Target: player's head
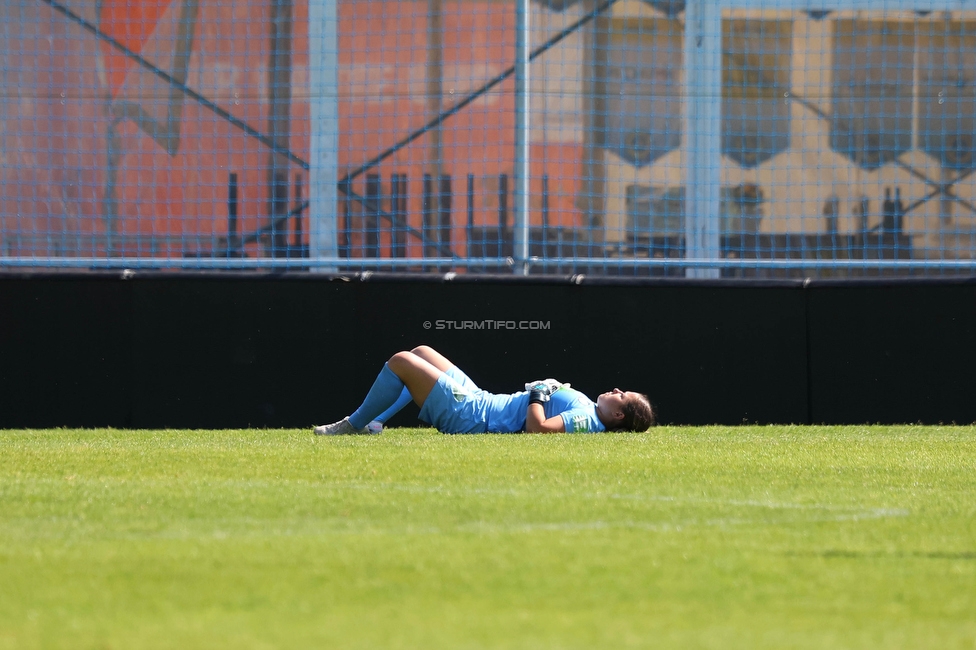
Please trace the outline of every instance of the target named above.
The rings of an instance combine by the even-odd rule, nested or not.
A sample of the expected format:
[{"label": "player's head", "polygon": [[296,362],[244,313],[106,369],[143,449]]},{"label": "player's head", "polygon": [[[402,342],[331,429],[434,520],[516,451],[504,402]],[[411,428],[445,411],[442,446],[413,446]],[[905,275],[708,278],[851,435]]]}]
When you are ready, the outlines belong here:
[{"label": "player's head", "polygon": [[656,416],[647,396],[643,394],[631,391],[623,391],[616,388],[611,391],[599,395],[597,401],[597,410],[598,416],[608,430],[621,431],[645,431],[651,426],[655,424]]}]

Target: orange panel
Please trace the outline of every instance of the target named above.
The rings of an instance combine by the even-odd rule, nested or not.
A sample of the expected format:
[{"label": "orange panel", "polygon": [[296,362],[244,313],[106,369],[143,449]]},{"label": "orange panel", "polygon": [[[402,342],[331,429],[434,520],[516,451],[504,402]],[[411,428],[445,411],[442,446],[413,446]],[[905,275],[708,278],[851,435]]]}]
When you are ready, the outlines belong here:
[{"label": "orange panel", "polygon": [[[135,53],[140,53],[146,41],[155,29],[159,20],[171,4],[173,0],[104,0],[101,13],[101,29]],[[102,43],[109,84],[113,97],[118,93],[133,62],[116,48],[107,43]]]}]

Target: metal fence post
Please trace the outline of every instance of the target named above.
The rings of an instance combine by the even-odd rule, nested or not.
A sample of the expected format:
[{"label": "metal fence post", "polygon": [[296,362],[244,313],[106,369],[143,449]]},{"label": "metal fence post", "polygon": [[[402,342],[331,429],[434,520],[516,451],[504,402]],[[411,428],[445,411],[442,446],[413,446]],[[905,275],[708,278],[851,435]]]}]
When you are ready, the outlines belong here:
[{"label": "metal fence post", "polygon": [[530,73],[531,40],[530,35],[531,9],[530,0],[517,0],[516,5],[515,101],[515,142],[513,256],[515,261],[514,272],[521,275],[527,275],[529,271],[529,235],[530,213],[529,197],[531,160],[530,155],[530,116],[531,106]]},{"label": "metal fence post", "polygon": [[[686,183],[685,202],[685,255],[687,259],[720,259],[720,228],[719,211],[720,205],[721,135],[722,31],[721,20],[722,6],[713,0],[688,0],[685,12],[685,37],[684,41],[686,101],[685,138]],[[686,277],[719,278],[719,268],[687,268]]]},{"label": "metal fence post", "polygon": [[[336,258],[342,252],[348,257],[349,250],[348,227],[348,211],[343,250],[340,251],[337,213],[338,201],[338,73],[337,0],[309,0],[308,10],[309,66],[310,127],[311,126],[309,169],[309,254],[311,258]],[[321,271],[332,271],[336,268],[321,267]],[[345,204],[347,212],[350,206],[347,200]]]}]

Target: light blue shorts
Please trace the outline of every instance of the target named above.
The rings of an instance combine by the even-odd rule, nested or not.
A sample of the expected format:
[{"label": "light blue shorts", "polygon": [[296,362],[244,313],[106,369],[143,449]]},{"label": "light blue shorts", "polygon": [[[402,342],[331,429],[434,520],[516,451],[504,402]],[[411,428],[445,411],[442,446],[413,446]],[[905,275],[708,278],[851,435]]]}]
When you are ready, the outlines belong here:
[{"label": "light blue shorts", "polygon": [[443,433],[483,433],[488,429],[481,398],[482,390],[460,370],[453,366],[441,374],[421,408],[419,418],[433,426]]}]

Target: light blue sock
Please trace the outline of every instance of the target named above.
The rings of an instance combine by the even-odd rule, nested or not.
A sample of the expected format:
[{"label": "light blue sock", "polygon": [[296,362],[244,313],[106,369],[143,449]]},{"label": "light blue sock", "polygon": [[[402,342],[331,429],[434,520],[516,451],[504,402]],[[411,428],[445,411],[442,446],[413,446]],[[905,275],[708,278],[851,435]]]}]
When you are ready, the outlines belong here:
[{"label": "light blue sock", "polygon": [[412,396],[407,388],[404,387],[399,397],[393,405],[381,414],[377,416],[373,419],[385,424],[386,422],[408,404],[412,401]]},{"label": "light blue sock", "polygon": [[385,364],[381,370],[360,407],[349,417],[350,423],[358,429],[362,429],[379,414],[383,412],[396,402],[405,388],[403,381]]}]

